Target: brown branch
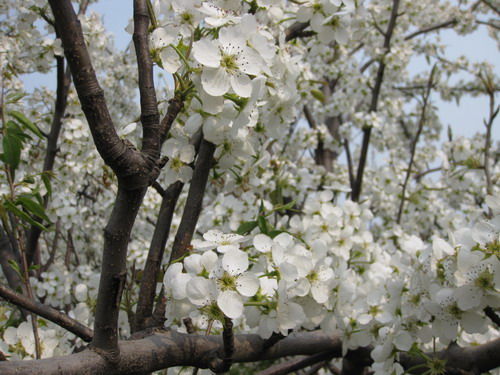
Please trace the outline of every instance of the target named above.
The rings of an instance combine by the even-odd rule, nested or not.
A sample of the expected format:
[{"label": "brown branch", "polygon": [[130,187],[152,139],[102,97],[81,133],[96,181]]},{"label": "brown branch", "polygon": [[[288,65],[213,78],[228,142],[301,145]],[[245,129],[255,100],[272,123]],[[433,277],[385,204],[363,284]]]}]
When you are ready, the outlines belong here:
[{"label": "brown branch", "polygon": [[441,24],[434,25],[421,29],[409,34],[403,38],[405,41],[410,40],[417,36],[443,28],[447,28],[446,27],[455,25],[457,22],[456,18],[448,21],[440,23]]},{"label": "brown branch", "polygon": [[158,277],[160,270],[166,244],[170,231],[171,224],[178,198],[183,188],[184,184],[178,181],[168,187],[163,197],[148,254],[141,282],[136,312],[134,332],[142,329],[144,324],[145,319],[151,316]]},{"label": "brown branch", "polygon": [[433,85],[433,81],[436,68],[436,65],[434,65],[431,71],[427,86],[426,92],[423,96],[423,100],[422,109],[419,121],[418,129],[414,139],[412,143],[410,154],[410,159],[402,189],[401,198],[397,216],[397,223],[399,224],[401,221],[404,205],[406,198],[406,191],[410,177],[414,162],[415,155],[418,142],[426,120],[426,114],[428,103]]},{"label": "brown branch", "polygon": [[495,101],[495,92],[493,88],[493,84],[490,79],[484,78],[481,74],[479,78],[482,80],[489,98],[489,116],[488,120],[484,119],[484,124],[486,128],[485,144],[484,159],[484,168],[486,179],[486,190],[488,194],[493,195],[493,184],[491,176],[490,165],[490,159],[491,137],[492,129],[494,121],[500,110],[500,106],[496,106]]},{"label": "brown branch", "polygon": [[223,340],[223,356],[221,365],[218,367],[216,372],[221,374],[227,372],[230,368],[233,362],[233,357],[235,349],[233,326],[233,323],[231,319],[227,317],[225,317],[222,336]]},{"label": "brown branch", "polygon": [[[19,374],[28,375],[48,375],[64,373],[76,373],[81,375],[102,373],[119,374],[147,373],[175,366],[190,366],[203,368],[216,369],[222,361],[223,353],[223,340],[220,335],[214,336],[183,334],[168,330],[154,332],[141,339],[120,342],[120,357],[116,364],[111,364],[91,350],[56,358],[32,361],[0,362],[0,374],[7,375]],[[264,340],[257,335],[235,335],[233,362],[252,362],[301,355],[311,356],[320,353],[328,353],[333,357],[340,358],[342,354],[342,339],[338,336],[317,331],[316,332],[296,333],[290,335],[264,353],[261,350]],[[500,366],[500,338],[484,344],[465,348],[454,346],[437,353],[438,357],[447,359],[449,364],[466,371],[474,369],[480,373],[487,372]],[[399,362],[407,369],[422,363],[421,359],[416,361],[403,353]],[[423,371],[411,371],[416,374]]]},{"label": "brown branch", "polygon": [[349,351],[346,355],[342,360],[342,367],[339,375],[364,375],[366,372],[366,367],[372,365],[373,361],[370,354],[374,347],[370,346],[368,347],[361,347],[355,350]]},{"label": "brown branch", "polygon": [[0,262],[2,269],[4,275],[9,285],[13,289],[17,289],[19,286],[23,286],[20,276],[14,269],[11,265],[11,263],[15,263],[20,264],[20,260],[15,256],[13,247],[8,235],[2,225],[0,225]]},{"label": "brown branch", "polygon": [[[358,201],[361,193],[363,176],[366,163],[372,127],[367,127],[363,129],[363,133],[362,147],[354,187],[352,190],[351,200]],[[371,112],[376,112],[377,110],[378,100],[380,93],[386,65],[383,57],[379,63],[379,67],[377,73],[375,85],[372,91],[372,98],[369,110]],[[400,0],[393,0],[393,6],[387,30],[385,33],[384,44],[383,46],[385,51],[384,56],[390,52],[390,43],[396,24],[396,20],[398,16],[398,11]]]},{"label": "brown branch", "polygon": [[126,263],[127,249],[132,228],[146,190],[146,188],[135,190],[124,189],[119,182],[115,204],[108,223],[104,231],[104,243],[101,275],[97,299],[94,330],[93,347],[110,361],[115,362],[119,358],[118,335],[118,317],[120,309],[121,298],[126,278]]},{"label": "brown branch", "polygon": [[148,29],[150,22],[148,9],[146,0],[134,0],[134,11],[133,15],[134,21],[134,29],[133,38],[136,54],[138,66],[138,74],[140,98],[141,110],[141,121],[143,128],[143,141],[142,152],[148,155],[154,160],[158,158],[160,150],[160,120],[154,82],[153,71],[153,63],[150,56],[149,47]]},{"label": "brown branch", "polygon": [[[461,374],[468,372],[479,374],[485,373],[493,369],[500,367],[500,357],[498,354],[500,351],[500,337],[484,344],[473,346],[463,348],[455,344],[435,354],[427,352],[427,356],[431,357],[436,356],[441,359],[447,359],[446,368],[452,373],[458,369],[462,371]],[[425,363],[420,357],[416,359],[408,355],[403,353],[400,357],[399,363],[406,369]],[[411,372],[414,374],[421,374],[429,368],[420,368]]]},{"label": "brown branch", "polygon": [[500,24],[495,24],[493,20],[492,21],[488,21],[476,20],[476,23],[482,25],[488,26],[493,28],[497,30],[500,30]]},{"label": "brown branch", "polygon": [[[67,103],[69,89],[71,82],[71,73],[68,67],[65,68],[65,61],[63,56],[56,56],[56,73],[57,81],[55,107],[50,131],[47,138],[47,146],[44,160],[43,171],[49,171],[53,169],[55,159],[58,149],[57,143],[59,138],[60,132],[62,125],[62,120],[65,114]],[[41,230],[38,226],[32,225],[27,235],[26,248],[26,254],[28,265],[32,264],[37,248],[39,238],[41,234]],[[48,204],[48,194],[44,198],[44,209]],[[87,7],[83,5],[80,9],[80,13]],[[56,27],[56,36],[59,37],[59,34]],[[40,221],[39,219],[35,218],[35,220]]]},{"label": "brown branch", "polygon": [[151,160],[143,158],[142,154],[129,145],[125,144],[119,137],[114,126],[105,100],[103,91],[99,84],[87,50],[80,23],[75,13],[70,0],[50,0],[49,3],[53,13],[57,29],[66,31],[61,36],[62,43],[67,61],[73,77],[73,81],[81,103],[82,108],[87,120],[97,149],[103,159],[114,171],[119,179],[124,180],[130,189],[135,189],[150,185],[151,180],[151,172],[155,165]]},{"label": "brown branch", "polygon": [[49,306],[44,305],[12,290],[5,286],[0,284],[0,296],[7,301],[46,319],[64,328],[88,343],[93,337],[93,333],[91,329],[71,318],[67,315]]},{"label": "brown branch", "polygon": [[309,28],[309,22],[302,23],[300,22],[296,22],[293,24],[285,30],[285,41],[288,42],[299,37],[306,37],[311,36],[315,34],[316,33],[308,31],[304,31],[308,26]]},{"label": "brown branch", "polygon": [[160,123],[160,128],[161,144],[163,144],[168,134],[173,123],[178,115],[182,110],[184,106],[184,101],[177,95],[169,101],[169,105],[167,113]]},{"label": "brown branch", "polygon": [[499,16],[500,16],[500,9],[496,8],[490,1],[484,0],[479,1],[484,4],[489,8],[495,13]]},{"label": "brown branch", "polygon": [[488,306],[482,310],[486,313],[485,314],[496,326],[500,328],[500,316],[498,315],[497,314],[494,309],[489,306]]},{"label": "brown branch", "polygon": [[[5,375],[19,374],[28,375],[42,375],[66,373],[76,373],[81,375],[102,373],[117,374],[147,373],[175,366],[189,366],[216,370],[223,361],[223,338],[219,335],[195,335],[183,334],[172,331],[158,332],[153,333],[142,339],[125,341],[120,342],[120,356],[116,363],[110,363],[93,351],[89,350],[61,357],[34,361],[24,361],[0,363],[0,374]],[[322,352],[330,352],[333,357],[341,357],[342,341],[338,336],[317,332],[292,334],[262,355],[261,348],[264,340],[257,335],[235,335],[233,362],[252,362],[298,355],[312,355]]]},{"label": "brown branch", "polygon": [[324,366],[323,362],[331,359],[337,356],[337,353],[334,351],[325,351],[303,358],[297,358],[289,360],[273,366],[265,370],[258,373],[257,375],[285,375],[304,368],[318,363],[319,361]]},{"label": "brown branch", "polygon": [[216,146],[204,139],[201,144],[189,189],[188,195],[182,218],[177,232],[175,238],[169,262],[169,264],[185,255],[190,244],[202,207],[203,199],[207,183],[213,156]]}]

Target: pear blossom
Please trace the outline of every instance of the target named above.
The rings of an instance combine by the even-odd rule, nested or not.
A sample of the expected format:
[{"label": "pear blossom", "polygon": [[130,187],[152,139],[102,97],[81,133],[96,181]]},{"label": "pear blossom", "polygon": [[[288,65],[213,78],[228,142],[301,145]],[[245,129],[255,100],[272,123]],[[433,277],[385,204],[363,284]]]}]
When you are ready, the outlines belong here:
[{"label": "pear blossom", "polygon": [[222,28],[219,33],[219,39],[213,40],[203,39],[194,43],[193,48],[193,55],[198,62],[204,67],[202,72],[201,81],[203,88],[209,95],[218,96],[225,94],[231,89],[239,96],[247,98],[251,96],[252,90],[251,78],[248,75],[256,76],[261,72],[263,62],[257,51],[247,46],[245,38],[235,27],[231,28]]},{"label": "pear blossom", "polygon": [[225,234],[219,230],[209,230],[203,235],[204,241],[194,241],[193,245],[196,249],[205,250],[210,250],[216,248],[219,253],[224,253],[230,250],[236,250],[240,248],[240,243],[244,242],[246,239],[245,237],[237,234]]}]

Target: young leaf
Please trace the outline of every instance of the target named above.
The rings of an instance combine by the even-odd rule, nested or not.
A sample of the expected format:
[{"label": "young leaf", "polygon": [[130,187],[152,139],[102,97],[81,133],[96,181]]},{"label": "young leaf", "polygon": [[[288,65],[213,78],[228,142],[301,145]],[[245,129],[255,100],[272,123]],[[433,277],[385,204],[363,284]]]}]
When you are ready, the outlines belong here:
[{"label": "young leaf", "polygon": [[252,230],[258,226],[258,225],[257,221],[248,221],[250,222],[245,222],[240,225],[237,230],[237,234],[241,235],[245,235],[249,234]]},{"label": "young leaf", "polygon": [[21,112],[15,111],[9,111],[9,115],[13,117],[18,121],[25,126],[36,135],[40,138],[44,138],[38,127],[32,122],[23,114]]},{"label": "young leaf", "polygon": [[9,93],[11,94],[7,94],[5,100],[6,98],[6,104],[10,104],[18,102],[21,99],[28,94],[24,93]]},{"label": "young leaf", "polygon": [[3,138],[3,149],[4,153],[3,156],[4,160],[12,169],[16,169],[19,164],[22,146],[22,144],[18,137],[12,134],[8,130]]},{"label": "young leaf", "polygon": [[11,268],[23,279],[23,277],[20,270],[18,263],[13,259],[9,259],[8,262]]},{"label": "young leaf", "polygon": [[257,221],[259,228],[262,233],[267,235],[269,230],[268,228],[268,224],[265,216],[259,215],[257,219]]},{"label": "young leaf", "polygon": [[31,224],[36,226],[42,230],[47,231],[48,229],[40,223],[35,220],[29,216],[29,215],[18,208],[11,202],[7,200],[5,200],[5,202],[6,208],[19,218]]},{"label": "young leaf", "polygon": [[51,197],[52,199],[52,189],[51,182],[50,180],[53,175],[52,172],[48,171],[46,171],[41,174],[41,177],[46,189],[50,199]]},{"label": "young leaf", "polygon": [[48,222],[50,222],[50,220],[46,214],[45,215],[45,210],[42,205],[41,205],[37,202],[33,200],[28,196],[24,195],[26,196],[22,196],[18,197],[16,203],[21,205],[22,206],[28,211],[34,215]]}]

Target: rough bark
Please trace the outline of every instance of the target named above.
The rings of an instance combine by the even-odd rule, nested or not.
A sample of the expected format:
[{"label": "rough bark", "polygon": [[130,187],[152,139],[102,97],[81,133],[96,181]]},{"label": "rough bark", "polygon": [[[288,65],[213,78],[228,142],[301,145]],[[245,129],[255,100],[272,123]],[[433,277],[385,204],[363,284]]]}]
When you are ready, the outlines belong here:
[{"label": "rough bark", "polygon": [[[176,366],[190,366],[204,368],[217,369],[223,360],[223,340],[221,336],[211,336],[183,334],[172,331],[155,332],[141,339],[120,342],[120,357],[114,365],[91,350],[58,358],[30,361],[0,362],[0,372],[4,375],[22,374],[27,375],[77,374],[81,375],[92,374],[134,374],[150,372]],[[305,355],[309,356],[328,351],[332,357],[342,357],[342,339],[338,336],[318,331],[292,334],[280,341],[263,353],[262,348],[264,340],[257,335],[235,335],[233,362],[250,362],[281,358],[287,356]],[[460,368],[466,371],[477,371],[483,373],[500,366],[500,338],[485,344],[464,348],[455,346],[437,353],[438,357],[447,359],[448,368]],[[403,354],[400,362],[404,368],[408,369],[420,363]],[[419,374],[418,370],[411,373]],[[368,359],[358,358],[364,361]]]}]

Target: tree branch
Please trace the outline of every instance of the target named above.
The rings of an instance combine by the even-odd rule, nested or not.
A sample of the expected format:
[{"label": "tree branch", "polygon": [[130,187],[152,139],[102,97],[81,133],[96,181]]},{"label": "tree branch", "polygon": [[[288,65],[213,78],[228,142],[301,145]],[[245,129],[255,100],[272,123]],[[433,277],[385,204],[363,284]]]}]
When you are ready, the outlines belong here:
[{"label": "tree branch", "polygon": [[143,277],[141,282],[136,312],[134,332],[142,329],[144,325],[144,321],[152,315],[152,311],[158,276],[163,258],[165,247],[170,231],[171,224],[178,198],[183,188],[184,184],[178,181],[168,187],[163,197],[156,224],[143,273]]},{"label": "tree branch", "polygon": [[119,179],[124,180],[131,189],[148,186],[151,181],[151,172],[155,166],[151,160],[145,160],[142,154],[129,145],[125,144],[119,137],[114,126],[105,100],[103,91],[99,84],[89,56],[81,27],[70,0],[49,0],[53,12],[57,29],[66,31],[61,36],[64,51],[73,77],[73,81],[81,103],[82,109],[88,122],[97,149],[102,158],[114,171]]},{"label": "tree branch", "polygon": [[302,23],[300,22],[296,22],[286,29],[285,34],[285,41],[288,42],[299,37],[308,37],[316,34],[312,31],[304,31],[308,26],[309,28],[309,22]]},{"label": "tree branch", "polygon": [[133,39],[137,58],[139,86],[141,110],[141,121],[143,128],[143,139],[142,152],[148,155],[154,160],[158,159],[160,148],[160,120],[154,82],[153,71],[153,65],[149,51],[149,46],[148,29],[150,22],[148,9],[146,0],[134,0],[134,28]]},{"label": "tree branch", "polygon": [[114,362],[119,359],[118,334],[118,318],[122,294],[126,278],[126,263],[127,249],[132,228],[146,190],[146,188],[135,190],[124,189],[119,182],[115,204],[108,223],[104,231],[104,244],[101,275],[97,299],[94,330],[94,337],[92,344],[98,352],[106,357],[109,361]]},{"label": "tree branch", "polygon": [[404,205],[406,198],[405,198],[407,186],[409,181],[414,161],[416,150],[420,135],[423,129],[426,119],[426,114],[428,103],[433,85],[434,74],[436,69],[436,65],[434,65],[431,71],[429,79],[427,85],[426,91],[423,96],[423,100],[422,109],[419,121],[418,129],[412,144],[410,154],[410,159],[402,189],[401,198],[396,221],[399,224],[401,221]]},{"label": "tree branch", "polygon": [[[384,56],[379,63],[379,66],[374,87],[372,93],[372,98],[369,110],[369,112],[377,112],[377,106],[383,80],[386,65],[383,58],[390,52],[390,43],[396,24],[396,20],[398,16],[398,11],[400,0],[393,0],[393,6],[387,30],[385,33],[384,44],[383,46],[385,51]],[[363,131],[363,137],[361,153],[357,171],[356,178],[351,197],[352,201],[358,201],[360,197],[362,186],[362,182],[368,151],[372,127],[366,127]]]},{"label": "tree branch", "polygon": [[46,319],[64,328],[87,342],[91,341],[94,332],[89,328],[65,314],[49,306],[42,304],[14,291],[7,287],[0,284],[0,296],[7,301]]},{"label": "tree branch", "polygon": [[329,360],[335,357],[337,353],[334,351],[325,351],[303,358],[298,358],[292,359],[287,361],[273,366],[265,370],[258,373],[257,375],[285,375],[312,365]]},{"label": "tree branch", "polygon": [[179,227],[176,234],[169,262],[169,264],[186,254],[187,249],[190,243],[202,208],[203,199],[212,161],[213,155],[215,151],[215,145],[203,139],[197,159],[189,189],[187,200]]},{"label": "tree branch", "polygon": [[[203,368],[216,369],[220,366],[223,356],[223,340],[220,335],[214,336],[183,334],[172,331],[155,332],[141,339],[120,342],[120,359],[114,364],[108,362],[92,350],[86,350],[82,352],[61,357],[32,361],[0,362],[0,374],[5,375],[52,375],[64,373],[75,373],[82,375],[102,373],[113,374],[140,374],[177,366],[190,366]],[[319,353],[329,353],[333,359],[342,357],[342,338],[336,335],[317,332],[293,333],[262,354],[263,339],[256,335],[235,335],[233,362],[252,362],[298,355],[315,355]],[[466,371],[476,369],[483,373],[500,366],[500,338],[485,344],[463,348],[455,346],[437,353],[438,357],[448,359],[448,364]],[[407,355],[401,355],[400,362],[406,370],[423,362],[414,360]],[[411,372],[417,374],[424,370],[419,371]]]},{"label": "tree branch", "polygon": [[404,39],[405,41],[410,40],[417,36],[443,28],[447,28],[446,27],[455,25],[458,21],[455,19],[451,19],[451,20],[435,25],[430,26],[416,31],[405,36]]}]

